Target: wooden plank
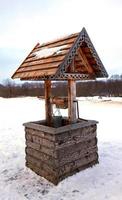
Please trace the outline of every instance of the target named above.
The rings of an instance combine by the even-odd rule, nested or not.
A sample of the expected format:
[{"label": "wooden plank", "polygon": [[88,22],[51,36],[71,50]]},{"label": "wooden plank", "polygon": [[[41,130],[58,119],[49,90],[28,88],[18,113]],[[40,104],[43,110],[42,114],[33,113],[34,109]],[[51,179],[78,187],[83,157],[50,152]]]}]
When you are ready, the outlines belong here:
[{"label": "wooden plank", "polygon": [[86,57],[81,48],[78,49],[79,54],[78,52],[79,57],[82,61],[82,62],[86,68],[89,74],[94,74],[94,72]]},{"label": "wooden plank", "polygon": [[39,59],[42,60],[46,60],[48,58],[54,58],[59,56],[66,55],[69,51],[69,49],[61,51],[59,54],[54,54],[47,57],[39,58],[38,59],[34,53],[33,53],[28,57],[27,58],[24,63],[28,62]]},{"label": "wooden plank", "polygon": [[[56,47],[60,47],[61,46],[61,51],[69,50],[71,48],[72,44],[72,42],[70,41],[68,42],[67,40],[68,43],[63,45],[57,45],[59,44],[58,42]],[[40,45],[40,47],[38,46],[37,48],[33,50],[33,53],[37,52],[41,50],[46,49],[54,48],[56,46],[51,47],[53,46],[45,46],[41,47]]]},{"label": "wooden plank", "polygon": [[56,73],[56,69],[50,69],[52,70],[47,70],[46,72],[41,70],[28,72],[24,72],[16,73],[15,75],[16,79],[17,77],[22,78],[28,77],[41,76],[45,76],[52,75]]},{"label": "wooden plank", "polygon": [[41,48],[44,47],[49,47],[47,48],[51,47],[50,48],[66,45],[73,44],[75,41],[77,37],[75,38],[71,38],[67,40],[64,40],[60,41],[60,40],[54,43],[48,44],[50,45],[45,44],[44,46],[40,46]]},{"label": "wooden plank", "polygon": [[18,73],[22,73],[31,72],[33,73],[39,71],[39,72],[42,71],[42,73],[46,73],[45,74],[49,71],[53,70],[57,70],[59,65],[55,65],[47,67],[43,66],[40,66],[36,65],[38,66],[34,65],[36,66],[31,66],[28,68],[22,68],[22,70],[18,70],[17,74]]},{"label": "wooden plank", "polygon": [[51,126],[52,122],[52,106],[50,102],[51,94],[51,81],[49,80],[45,80],[45,108],[46,122],[48,126]]},{"label": "wooden plank", "polygon": [[76,121],[76,101],[75,103],[76,99],[76,84],[75,80],[68,80],[68,115],[69,123],[75,123]]},{"label": "wooden plank", "polygon": [[54,67],[52,68],[57,67],[61,64],[61,61],[57,61],[59,62],[48,63],[42,64],[35,65],[37,64],[33,65],[31,65],[27,67],[28,66],[19,69],[17,72],[23,72],[37,70],[45,70],[46,68],[46,70],[51,68]]},{"label": "wooden plank", "polygon": [[41,63],[48,63],[57,61],[62,60],[64,59],[65,55],[66,54],[56,54],[58,55],[53,55],[50,57],[48,57],[44,58],[46,57],[42,58],[37,58],[36,56],[28,59],[25,61],[23,65],[21,65],[21,67],[26,66],[28,66],[28,64],[33,62],[36,61],[40,62]]},{"label": "wooden plank", "polygon": [[57,66],[53,65],[55,66],[50,66],[50,68],[47,67],[43,68],[42,68],[38,66],[36,67],[37,66],[33,67],[34,66],[30,67],[31,68],[26,70],[25,68],[23,71],[18,71],[18,73],[21,73],[19,74],[24,73],[35,73],[33,72],[37,73],[41,74],[39,73],[44,74],[45,74],[45,75],[51,72],[56,72],[58,68],[58,66]]},{"label": "wooden plank", "polygon": [[52,59],[47,60],[46,62],[43,60],[39,60],[27,63],[26,63],[21,66],[21,70],[23,68],[28,68],[30,66],[37,66],[40,65],[41,66],[48,65],[46,66],[50,65],[48,66],[55,64],[60,64],[63,60],[63,59],[65,56],[55,59],[54,58],[52,62]]},{"label": "wooden plank", "polygon": [[57,69],[58,68],[53,68],[55,69],[47,70],[46,73],[44,69],[44,71],[42,70],[34,71],[36,70],[29,72],[19,72],[21,73],[17,72],[14,77],[15,78],[27,78],[31,77],[34,78],[35,76],[35,78],[43,76],[52,75],[56,73]]},{"label": "wooden plank", "polygon": [[43,70],[37,71],[34,70],[33,72],[30,73],[36,76],[41,76],[46,75],[44,76],[51,75],[52,75],[56,73],[57,69],[58,68],[54,68],[52,69],[49,70],[49,69],[45,71],[46,70],[41,71]]},{"label": "wooden plank", "polygon": [[55,40],[45,43],[39,46],[42,47],[47,47],[48,46],[49,47],[51,45],[59,43],[57,42],[62,42],[66,41],[70,39],[76,39],[79,33],[74,33],[76,34],[72,34],[68,36]]}]

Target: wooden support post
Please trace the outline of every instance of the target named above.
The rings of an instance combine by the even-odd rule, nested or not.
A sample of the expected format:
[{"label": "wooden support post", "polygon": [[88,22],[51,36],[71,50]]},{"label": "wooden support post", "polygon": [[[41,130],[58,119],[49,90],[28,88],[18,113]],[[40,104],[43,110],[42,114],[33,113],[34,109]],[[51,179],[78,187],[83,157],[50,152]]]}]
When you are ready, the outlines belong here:
[{"label": "wooden support post", "polygon": [[76,81],[74,80],[68,80],[68,113],[69,123],[75,123],[77,121],[76,116]]},{"label": "wooden support post", "polygon": [[52,106],[50,102],[51,92],[51,81],[49,80],[45,80],[45,110],[46,122],[48,126],[51,126],[52,122]]}]

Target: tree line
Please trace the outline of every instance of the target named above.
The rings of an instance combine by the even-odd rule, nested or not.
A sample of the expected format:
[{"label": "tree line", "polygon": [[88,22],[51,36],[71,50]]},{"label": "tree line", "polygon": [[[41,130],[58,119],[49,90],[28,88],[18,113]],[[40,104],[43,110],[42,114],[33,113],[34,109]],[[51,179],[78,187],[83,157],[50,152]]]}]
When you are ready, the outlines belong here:
[{"label": "tree line", "polygon": [[[77,83],[77,96],[109,96],[122,97],[122,79],[104,79],[106,80],[79,81]],[[16,83],[9,80],[5,80],[3,84],[0,84],[0,97],[10,98],[11,97],[34,96],[32,97],[39,96],[44,96],[44,82],[32,82]],[[52,85],[52,95],[55,96],[67,96],[67,92],[68,88],[67,85],[67,81],[63,81],[58,82],[53,82]]]}]

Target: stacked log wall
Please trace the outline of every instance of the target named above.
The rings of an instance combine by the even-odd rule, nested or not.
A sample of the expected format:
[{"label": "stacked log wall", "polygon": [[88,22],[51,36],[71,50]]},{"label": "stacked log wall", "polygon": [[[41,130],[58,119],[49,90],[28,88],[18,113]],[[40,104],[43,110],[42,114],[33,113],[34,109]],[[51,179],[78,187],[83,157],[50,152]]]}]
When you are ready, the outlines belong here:
[{"label": "stacked log wall", "polygon": [[39,175],[56,184],[66,177],[82,170],[88,167],[90,167],[97,163],[98,163],[98,155],[97,140],[96,133],[97,125],[94,123],[90,123],[92,124],[79,128],[79,127],[74,129],[70,128],[68,131],[65,125],[62,130],[58,127],[56,130],[56,133],[52,133],[46,132],[42,130],[37,130],[34,128],[32,128],[32,123],[30,129],[29,125],[25,126],[26,150],[26,166],[30,168]]}]

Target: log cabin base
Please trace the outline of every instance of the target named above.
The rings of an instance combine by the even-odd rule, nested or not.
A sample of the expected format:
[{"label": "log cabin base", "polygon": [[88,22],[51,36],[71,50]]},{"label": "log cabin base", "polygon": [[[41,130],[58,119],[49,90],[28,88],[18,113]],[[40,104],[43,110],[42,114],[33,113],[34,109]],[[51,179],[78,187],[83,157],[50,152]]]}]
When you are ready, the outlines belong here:
[{"label": "log cabin base", "polygon": [[65,118],[60,119],[55,117],[52,127],[47,126],[46,121],[44,120],[36,122],[29,122],[24,124],[25,128],[26,148],[25,150],[26,154],[26,166],[33,170],[37,174],[45,178],[51,182],[56,185],[62,180],[67,177],[76,173],[84,169],[92,166],[98,163],[98,153],[96,133],[97,127],[97,122],[92,120],[88,120],[78,119],[77,123],[72,124],[68,124],[68,120]]}]

